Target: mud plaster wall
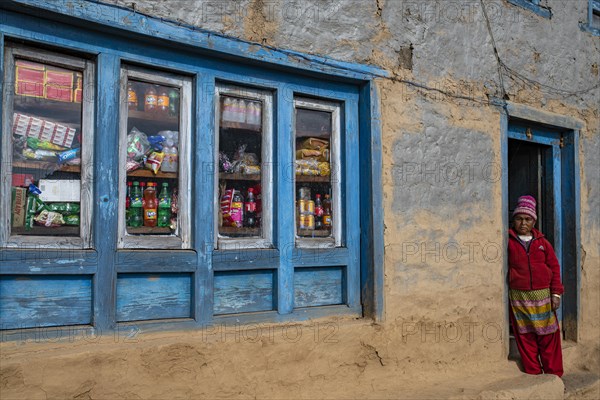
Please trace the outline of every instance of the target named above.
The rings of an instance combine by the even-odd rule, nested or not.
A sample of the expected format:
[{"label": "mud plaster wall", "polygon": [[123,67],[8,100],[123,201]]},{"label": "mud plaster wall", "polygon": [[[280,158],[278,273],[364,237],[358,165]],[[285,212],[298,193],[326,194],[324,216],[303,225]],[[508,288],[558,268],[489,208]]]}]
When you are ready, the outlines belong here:
[{"label": "mud plaster wall", "polygon": [[[544,85],[525,81],[504,71],[501,79],[480,1],[448,1],[353,0],[292,2],[259,0],[247,1],[180,1],[146,0],[128,1],[107,1],[160,17],[174,19],[231,36],[278,47],[327,56],[336,59],[378,65],[388,70],[396,78],[378,80],[381,97],[383,132],[383,184],[385,223],[385,284],[386,322],[368,335],[382,357],[400,362],[413,359],[425,364],[462,365],[474,356],[481,362],[494,362],[504,357],[504,343],[496,338],[504,324],[505,310],[503,298],[503,236],[501,197],[500,110],[487,104],[488,96],[502,97],[504,93],[512,101],[584,120],[580,145],[582,248],[580,338],[582,352],[598,351],[600,326],[599,175],[600,134],[598,104],[600,100],[599,90],[573,95],[564,94],[590,88],[598,79],[600,40],[580,30],[579,24],[587,19],[587,0],[542,0],[542,5],[553,9],[551,21],[501,0],[485,2],[490,23],[500,59],[513,70]],[[396,79],[411,80],[438,90],[421,90]]]}]

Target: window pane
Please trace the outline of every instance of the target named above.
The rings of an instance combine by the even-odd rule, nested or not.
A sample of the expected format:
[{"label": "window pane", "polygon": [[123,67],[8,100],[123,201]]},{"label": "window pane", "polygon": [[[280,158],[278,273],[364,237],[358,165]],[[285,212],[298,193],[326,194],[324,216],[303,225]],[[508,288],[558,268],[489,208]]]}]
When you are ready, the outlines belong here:
[{"label": "window pane", "polygon": [[263,145],[264,134],[263,119],[264,101],[252,98],[219,94],[219,151],[218,155],[220,212],[218,212],[218,232],[221,237],[229,238],[262,237],[264,220],[262,207]]},{"label": "window pane", "polygon": [[296,186],[296,231],[298,237],[307,237],[311,238],[332,236],[333,219],[337,217],[333,214],[332,202],[333,200],[331,164],[333,157],[338,155],[332,154],[332,112],[300,108],[296,108],[296,157],[295,164]]},{"label": "window pane", "polygon": [[83,76],[80,71],[62,68],[48,64],[16,58],[15,64],[14,106],[12,132],[13,159],[12,170],[12,210],[11,235],[64,236],[80,237],[81,179],[81,150],[83,141],[87,140],[86,132],[82,132],[82,104]]},{"label": "window pane", "polygon": [[125,206],[126,229],[129,235],[178,235],[179,230],[178,215],[179,154],[181,149],[179,144],[180,98],[180,88],[132,79],[127,81],[127,98],[128,104],[126,161],[127,183]]}]

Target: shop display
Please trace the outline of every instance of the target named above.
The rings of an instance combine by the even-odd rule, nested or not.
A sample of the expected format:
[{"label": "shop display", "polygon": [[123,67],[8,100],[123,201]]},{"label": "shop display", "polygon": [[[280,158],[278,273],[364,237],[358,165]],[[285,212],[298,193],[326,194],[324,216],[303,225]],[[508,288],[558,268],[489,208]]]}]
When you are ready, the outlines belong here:
[{"label": "shop display", "polygon": [[220,236],[224,238],[257,237],[262,237],[262,212],[261,177],[262,171],[261,164],[263,141],[262,123],[263,105],[261,101],[246,98],[230,96],[220,96],[220,111],[218,167],[219,173],[221,211],[217,217]]},{"label": "shop display", "polygon": [[128,235],[177,235],[177,211],[173,209],[177,202],[177,190],[179,183],[179,109],[180,89],[152,83],[129,79],[127,83],[127,131],[125,166],[128,190],[125,201],[125,225]]},{"label": "shop display", "polygon": [[81,189],[81,157],[82,141],[87,137],[81,132],[82,120],[82,99],[83,78],[81,72],[26,60],[17,59],[14,64],[15,72],[15,83],[12,119],[12,202],[11,235],[70,236],[79,236]]},{"label": "shop display", "polygon": [[296,108],[296,132],[295,171],[297,192],[296,203],[296,232],[298,237],[309,238],[331,236],[332,222],[330,197],[332,192],[331,175],[331,142],[332,136],[331,113],[318,110]]}]

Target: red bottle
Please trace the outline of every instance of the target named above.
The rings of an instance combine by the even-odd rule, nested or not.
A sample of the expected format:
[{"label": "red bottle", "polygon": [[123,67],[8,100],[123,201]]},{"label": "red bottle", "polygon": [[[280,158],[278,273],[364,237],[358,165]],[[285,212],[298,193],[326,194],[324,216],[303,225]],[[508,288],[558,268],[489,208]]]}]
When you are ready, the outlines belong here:
[{"label": "red bottle", "polygon": [[157,227],[157,210],[158,204],[156,190],[156,184],[152,182],[148,182],[147,188],[144,192],[143,197],[145,201],[143,218],[144,216],[144,226],[149,227]]}]

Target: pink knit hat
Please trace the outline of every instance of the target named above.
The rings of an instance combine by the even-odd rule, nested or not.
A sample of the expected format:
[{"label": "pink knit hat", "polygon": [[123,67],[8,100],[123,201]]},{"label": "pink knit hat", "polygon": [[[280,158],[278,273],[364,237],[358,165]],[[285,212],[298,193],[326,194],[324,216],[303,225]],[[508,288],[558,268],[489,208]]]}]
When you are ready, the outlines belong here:
[{"label": "pink knit hat", "polygon": [[513,217],[518,214],[523,214],[527,215],[531,217],[535,220],[537,220],[536,209],[536,201],[534,197],[529,195],[526,195],[519,197],[517,202],[517,206],[513,212]]}]

